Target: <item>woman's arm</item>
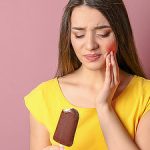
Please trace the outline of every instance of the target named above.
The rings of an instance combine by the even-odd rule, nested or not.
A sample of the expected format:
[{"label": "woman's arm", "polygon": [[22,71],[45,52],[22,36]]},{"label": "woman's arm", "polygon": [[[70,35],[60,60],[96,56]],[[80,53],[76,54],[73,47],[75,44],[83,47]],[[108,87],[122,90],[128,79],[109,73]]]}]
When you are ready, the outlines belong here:
[{"label": "woman's arm", "polygon": [[35,119],[30,112],[30,150],[41,150],[45,148],[46,147],[51,145],[49,138],[50,137],[49,133],[45,127],[37,121]]},{"label": "woman's arm", "polygon": [[137,128],[137,130],[135,138],[136,143],[138,144],[141,149],[142,150],[149,150],[150,148],[150,111],[146,112],[148,113],[144,113],[146,114],[141,118]]},{"label": "woman's arm", "polygon": [[149,113],[143,117],[139,123],[139,127],[138,128],[136,137],[136,141],[133,141],[128,132],[125,128],[117,115],[114,110],[111,104],[113,96],[119,84],[119,71],[116,59],[112,52],[106,56],[106,71],[104,85],[102,89],[100,91],[96,99],[96,107],[101,127],[104,136],[109,150],[148,150],[149,147],[150,149],[150,143],[148,140],[150,137],[150,115]]},{"label": "woman's arm", "polygon": [[129,134],[122,124],[118,117],[112,108],[108,107],[103,108],[98,113],[100,121],[100,124],[106,141],[108,146],[109,150],[149,150],[150,148],[150,140],[149,142],[150,136],[150,111],[145,114],[141,119],[138,125],[137,132],[135,137],[135,141],[133,141],[129,135]]},{"label": "woman's arm", "polygon": [[[129,135],[127,131],[124,127],[116,114],[113,109],[107,106],[102,108],[100,107],[98,110],[98,114],[102,131],[107,144],[109,150],[140,150],[136,144],[134,142]],[[143,149],[141,150],[145,150],[147,149]]]}]

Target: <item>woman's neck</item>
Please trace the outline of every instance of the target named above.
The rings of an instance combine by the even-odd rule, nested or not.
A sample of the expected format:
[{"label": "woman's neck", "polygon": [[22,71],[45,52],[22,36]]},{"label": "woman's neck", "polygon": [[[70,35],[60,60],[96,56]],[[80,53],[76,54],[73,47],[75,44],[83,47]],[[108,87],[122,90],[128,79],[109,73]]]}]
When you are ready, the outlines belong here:
[{"label": "woman's neck", "polygon": [[[80,67],[79,69],[74,72],[74,74],[77,80],[77,82],[83,84],[81,85],[85,85],[89,87],[93,87],[95,89],[100,89],[100,87],[102,87],[104,83],[105,77],[105,70],[100,70],[96,71],[85,69],[87,68]],[[128,74],[122,70],[120,69],[119,68],[119,73],[120,83],[122,83],[128,76],[129,78],[129,74]]]}]

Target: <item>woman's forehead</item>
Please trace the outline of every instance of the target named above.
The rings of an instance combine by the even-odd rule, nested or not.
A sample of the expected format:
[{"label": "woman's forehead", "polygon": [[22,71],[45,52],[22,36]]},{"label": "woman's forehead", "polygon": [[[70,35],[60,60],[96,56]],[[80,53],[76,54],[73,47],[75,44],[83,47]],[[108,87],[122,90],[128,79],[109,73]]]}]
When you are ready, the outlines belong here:
[{"label": "woman's forehead", "polygon": [[102,25],[109,25],[108,21],[107,20],[101,12],[96,9],[86,6],[82,6],[78,7],[74,8],[74,9],[71,16],[71,26],[75,26],[85,28],[86,26],[90,26],[94,28],[97,26]]}]

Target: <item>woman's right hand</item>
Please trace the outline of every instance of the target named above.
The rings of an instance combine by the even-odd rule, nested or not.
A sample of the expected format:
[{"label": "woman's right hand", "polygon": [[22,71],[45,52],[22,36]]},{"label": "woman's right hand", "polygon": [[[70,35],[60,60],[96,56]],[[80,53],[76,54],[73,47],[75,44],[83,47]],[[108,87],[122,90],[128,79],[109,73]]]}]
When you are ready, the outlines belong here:
[{"label": "woman's right hand", "polygon": [[49,146],[41,150],[65,150],[63,146],[60,146],[52,145],[50,146]]}]

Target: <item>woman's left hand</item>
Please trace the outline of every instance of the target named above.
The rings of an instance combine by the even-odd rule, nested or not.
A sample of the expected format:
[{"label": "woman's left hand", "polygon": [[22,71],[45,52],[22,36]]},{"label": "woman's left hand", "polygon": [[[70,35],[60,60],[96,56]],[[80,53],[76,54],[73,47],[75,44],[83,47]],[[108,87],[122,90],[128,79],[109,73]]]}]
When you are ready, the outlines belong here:
[{"label": "woman's left hand", "polygon": [[107,54],[106,59],[106,67],[105,78],[104,83],[102,88],[98,94],[98,96],[96,98],[96,108],[98,108],[98,109],[103,107],[104,106],[111,106],[112,99],[120,82],[119,77],[119,69],[115,55],[112,51],[111,52]]}]

